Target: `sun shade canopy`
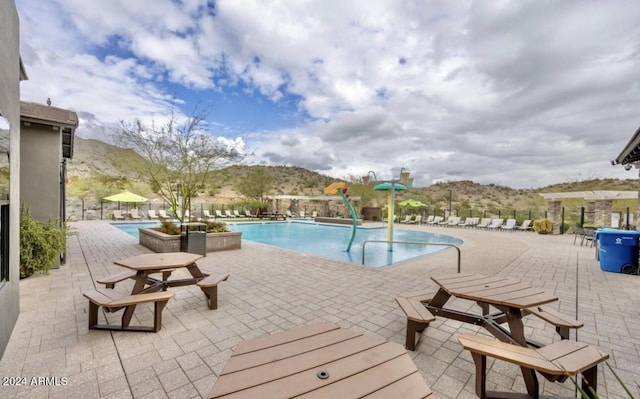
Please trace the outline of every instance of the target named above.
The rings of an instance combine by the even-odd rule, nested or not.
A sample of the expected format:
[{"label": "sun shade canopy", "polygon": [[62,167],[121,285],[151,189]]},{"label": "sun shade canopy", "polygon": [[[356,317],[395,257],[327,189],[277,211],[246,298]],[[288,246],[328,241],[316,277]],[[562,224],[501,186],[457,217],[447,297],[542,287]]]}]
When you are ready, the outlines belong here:
[{"label": "sun shade canopy", "polygon": [[146,202],[149,200],[146,198],[131,192],[127,191],[123,191],[123,192],[103,198],[103,199],[107,201],[120,202],[128,202],[133,203]]},{"label": "sun shade canopy", "polygon": [[412,199],[408,199],[398,203],[398,207],[399,206],[403,208],[414,208],[424,207],[428,206],[420,201]]}]

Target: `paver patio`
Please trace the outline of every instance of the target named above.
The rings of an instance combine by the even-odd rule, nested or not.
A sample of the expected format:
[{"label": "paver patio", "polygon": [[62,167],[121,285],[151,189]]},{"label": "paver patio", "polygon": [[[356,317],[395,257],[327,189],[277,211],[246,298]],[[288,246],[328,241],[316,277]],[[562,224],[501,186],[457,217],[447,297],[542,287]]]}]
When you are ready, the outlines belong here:
[{"label": "paver patio", "polygon": [[[382,269],[371,269],[244,241],[243,249],[209,254],[198,265],[231,273],[229,280],[219,286],[218,310],[209,310],[202,292],[195,286],[175,288],[176,295],[164,309],[163,328],[159,333],[89,331],[87,327],[88,304],[81,292],[95,288],[98,278],[122,270],[112,261],[146,252],[134,238],[102,221],[72,223],[78,234],[70,238],[67,264],[45,276],[33,276],[21,282],[21,314],[0,364],[0,377],[26,377],[26,385],[0,385],[1,398],[199,398],[207,395],[238,341],[319,321],[326,321],[404,344],[406,319],[394,300],[396,294],[433,285],[428,276],[456,272],[454,252],[450,251]],[[637,396],[640,373],[640,277],[603,272],[594,257],[594,248],[573,245],[573,236],[543,236],[532,233],[517,233],[417,226],[403,226],[398,228],[424,229],[462,237],[462,271],[509,276],[554,292],[560,299],[556,309],[575,316],[577,302],[579,319],[586,325],[578,331],[578,340],[596,345],[611,355],[609,363]],[[425,379],[440,398],[474,398],[473,362],[456,341],[457,335],[479,331],[475,326],[437,319],[427,330],[415,352],[410,353]],[[489,371],[490,389],[525,391],[519,369],[499,361]],[[551,326],[530,316],[526,318],[527,335],[546,343],[559,339]],[[607,367],[601,367],[599,383],[600,397],[617,398],[627,397]],[[544,384],[545,393],[570,395],[574,387],[569,383]],[[149,322],[151,307],[140,306],[135,315],[141,323]],[[132,282],[119,283],[115,290],[130,291]],[[459,300],[453,304],[465,310],[476,306]],[[46,376],[48,380],[31,379]]]}]

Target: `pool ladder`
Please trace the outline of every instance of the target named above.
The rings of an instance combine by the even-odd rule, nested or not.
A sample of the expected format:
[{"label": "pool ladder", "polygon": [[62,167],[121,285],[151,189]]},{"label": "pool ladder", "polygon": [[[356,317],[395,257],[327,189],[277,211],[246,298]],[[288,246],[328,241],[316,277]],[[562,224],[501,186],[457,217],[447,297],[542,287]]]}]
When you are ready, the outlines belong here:
[{"label": "pool ladder", "polygon": [[426,242],[404,241],[398,241],[376,240],[364,240],[362,247],[362,265],[365,265],[366,247],[366,243],[379,243],[396,244],[394,243],[403,244],[422,245],[429,246],[427,245],[442,246],[451,247],[456,249],[457,253],[457,272],[460,273],[461,271],[461,252],[458,246],[453,244],[443,243]]}]

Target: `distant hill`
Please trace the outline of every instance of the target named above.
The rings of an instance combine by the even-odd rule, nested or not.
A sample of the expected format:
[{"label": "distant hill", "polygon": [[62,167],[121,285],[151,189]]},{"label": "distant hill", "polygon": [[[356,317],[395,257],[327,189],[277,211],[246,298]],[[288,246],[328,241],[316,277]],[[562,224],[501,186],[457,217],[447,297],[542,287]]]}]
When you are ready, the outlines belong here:
[{"label": "distant hill", "polygon": [[[499,211],[508,215],[512,210],[531,210],[543,213],[548,203],[537,193],[600,190],[634,191],[638,189],[638,180],[596,179],[585,181],[568,182],[535,189],[517,189],[491,184],[481,184],[470,181],[456,181],[436,184],[426,187],[414,188],[402,193],[398,193],[398,199],[413,198],[441,209],[448,209],[451,198],[451,209]],[[71,179],[69,199],[73,201],[75,193],[82,192],[77,187],[83,182],[94,179],[93,191],[98,191],[97,195],[92,195],[91,188],[84,188],[85,196],[89,202],[92,196],[100,198],[109,190],[129,188],[151,199],[156,198],[144,177],[137,174],[136,167],[146,161],[132,150],[120,148],[101,141],[76,137],[74,153],[74,157],[69,163],[68,174]],[[324,188],[337,179],[298,167],[280,166],[268,166],[266,170],[275,177],[273,195],[305,195],[314,196],[321,195]],[[242,179],[256,166],[236,165],[212,172],[210,184],[204,188],[195,202],[223,204],[233,203],[242,199],[241,195],[234,190],[236,183]],[[566,202],[573,208],[584,206],[584,202],[576,200]],[[386,199],[382,195],[377,201],[383,205]],[[618,207],[629,206],[621,202]]]}]

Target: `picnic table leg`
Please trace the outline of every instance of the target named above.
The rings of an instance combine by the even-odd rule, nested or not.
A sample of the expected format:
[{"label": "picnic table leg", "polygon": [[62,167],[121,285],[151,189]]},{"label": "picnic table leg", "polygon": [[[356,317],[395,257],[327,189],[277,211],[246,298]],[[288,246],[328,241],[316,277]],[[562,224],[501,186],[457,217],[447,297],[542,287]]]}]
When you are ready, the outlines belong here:
[{"label": "picnic table leg", "polygon": [[146,273],[142,271],[137,271],[134,286],[132,290],[132,295],[134,295],[142,292],[143,291],[147,281],[147,275]]},{"label": "picnic table leg", "polygon": [[124,313],[122,317],[121,325],[123,330],[127,328],[129,325],[135,310],[136,306],[137,305],[128,305],[130,306],[126,306]]},{"label": "picnic table leg", "polygon": [[[497,308],[505,313],[512,339],[520,345],[524,347],[528,347],[528,343],[524,334],[524,328],[522,318],[522,313],[520,309],[503,306],[496,306]],[[527,390],[528,394],[532,397],[538,397],[539,393],[539,384],[534,370],[524,367],[520,367]]]},{"label": "picnic table leg", "polygon": [[205,277],[205,276],[199,268],[196,263],[192,263],[191,265],[187,266],[187,269],[193,278],[199,280]]},{"label": "picnic table leg", "polygon": [[597,398],[597,396],[592,394],[590,388],[597,392],[597,365],[589,369],[582,372],[582,389],[587,393],[587,397],[591,399]]}]

